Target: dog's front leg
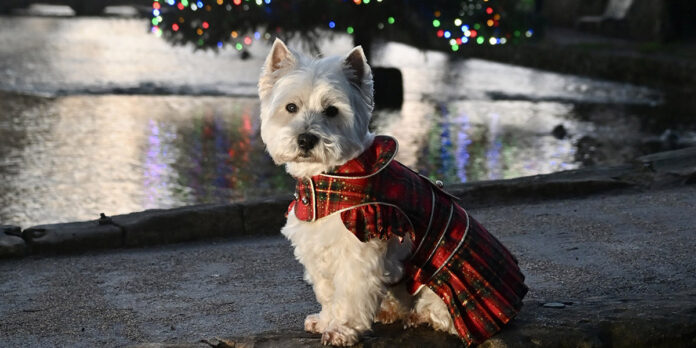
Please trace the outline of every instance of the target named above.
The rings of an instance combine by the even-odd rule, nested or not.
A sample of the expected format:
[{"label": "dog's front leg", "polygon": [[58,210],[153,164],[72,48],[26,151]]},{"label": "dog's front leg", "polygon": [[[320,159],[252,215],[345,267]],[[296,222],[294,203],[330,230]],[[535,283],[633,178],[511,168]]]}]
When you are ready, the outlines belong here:
[{"label": "dog's front leg", "polygon": [[334,293],[329,308],[325,308],[330,317],[328,326],[322,335],[322,343],[340,346],[352,345],[358,342],[360,335],[370,329],[385,289],[382,277],[383,271],[383,257],[386,244],[382,241],[371,241],[363,244],[352,236],[351,244],[339,255],[341,259],[336,268],[336,272],[333,278]]},{"label": "dog's front leg", "polygon": [[307,271],[305,277],[308,282],[312,285],[315,296],[322,308],[321,312],[308,315],[305,319],[304,323],[305,331],[315,333],[323,333],[328,326],[329,318],[328,308],[330,308],[334,290],[333,287],[333,279],[324,277],[320,274],[317,274],[313,277],[311,272]]}]

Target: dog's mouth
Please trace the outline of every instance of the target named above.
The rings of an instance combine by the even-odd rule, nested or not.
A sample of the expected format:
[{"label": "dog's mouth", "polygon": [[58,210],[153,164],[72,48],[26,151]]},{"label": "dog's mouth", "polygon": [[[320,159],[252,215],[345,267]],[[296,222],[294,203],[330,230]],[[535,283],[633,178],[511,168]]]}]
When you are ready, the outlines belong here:
[{"label": "dog's mouth", "polygon": [[300,152],[294,159],[293,161],[296,162],[315,162],[316,160],[315,156],[312,155],[311,152]]}]

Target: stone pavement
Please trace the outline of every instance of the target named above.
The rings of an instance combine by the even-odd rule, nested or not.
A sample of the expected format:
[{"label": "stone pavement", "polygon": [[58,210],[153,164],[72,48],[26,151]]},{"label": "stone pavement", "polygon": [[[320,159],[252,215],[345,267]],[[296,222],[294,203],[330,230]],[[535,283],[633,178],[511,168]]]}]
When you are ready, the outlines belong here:
[{"label": "stone pavement", "polygon": [[[179,346],[301,346],[318,344],[318,336],[302,333],[303,316],[318,310],[310,288],[302,282],[302,268],[293,258],[289,243],[277,235],[270,237],[213,241],[135,249],[125,249],[57,256],[35,256],[0,261],[0,346],[135,346],[148,347]],[[662,189],[632,190],[572,198],[473,208],[470,212],[504,242],[519,258],[530,289],[519,318],[505,331],[483,345],[492,347],[581,346],[645,346],[684,347],[696,345],[696,237],[696,185],[687,185]],[[380,327],[365,339],[363,346],[452,346],[458,340],[425,328],[404,332],[395,326]]]}]

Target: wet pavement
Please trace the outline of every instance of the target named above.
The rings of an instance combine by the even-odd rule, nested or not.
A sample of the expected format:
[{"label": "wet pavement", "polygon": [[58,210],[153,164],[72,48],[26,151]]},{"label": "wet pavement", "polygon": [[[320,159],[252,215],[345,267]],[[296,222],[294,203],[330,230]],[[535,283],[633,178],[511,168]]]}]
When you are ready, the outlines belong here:
[{"label": "wet pavement", "polygon": [[[289,337],[301,337],[303,317],[319,309],[309,286],[302,281],[302,267],[293,259],[290,244],[279,236],[241,241],[222,241],[141,249],[120,250],[71,256],[34,257],[0,262],[0,342],[8,346],[117,346],[149,342],[194,343],[202,339],[255,335],[270,331],[290,332]],[[520,320],[510,331],[529,330],[527,325],[552,326],[558,321],[579,320],[577,326],[621,317],[623,311],[640,313],[637,318],[664,314],[661,308],[671,311],[676,307],[692,308],[681,294],[696,288],[693,228],[696,224],[696,188],[692,185],[673,189],[595,196],[583,199],[573,199],[475,209],[470,212],[494,233],[518,257],[530,288]],[[566,303],[566,309],[539,309],[538,305],[551,302]],[[629,309],[613,309],[616,302]],[[616,342],[623,338],[621,333],[614,332]],[[680,319],[671,314],[678,325]]]},{"label": "wet pavement", "polygon": [[[29,225],[96,218],[101,211],[109,215],[154,208],[167,208],[190,204],[227,202],[288,192],[293,184],[281,169],[272,165],[258,136],[258,103],[255,96],[257,75],[268,47],[261,39],[248,48],[251,58],[243,61],[235,49],[216,52],[193,51],[191,47],[170,47],[164,40],[149,33],[147,20],[125,17],[80,18],[56,16],[0,17],[0,221],[6,224]],[[425,174],[450,182],[508,178],[558,171],[596,164],[615,164],[674,145],[671,139],[691,139],[691,125],[676,127],[675,122],[662,122],[663,93],[649,88],[553,73],[473,59],[456,61],[438,52],[422,52],[400,44],[386,43],[374,52],[373,65],[399,67],[405,80],[405,102],[401,110],[381,110],[375,113],[373,125],[377,133],[394,135],[401,142],[399,160]],[[341,54],[350,48],[350,38],[339,36],[318,45],[325,54]],[[555,137],[550,133],[562,125]],[[662,133],[674,126],[674,133]]]}]

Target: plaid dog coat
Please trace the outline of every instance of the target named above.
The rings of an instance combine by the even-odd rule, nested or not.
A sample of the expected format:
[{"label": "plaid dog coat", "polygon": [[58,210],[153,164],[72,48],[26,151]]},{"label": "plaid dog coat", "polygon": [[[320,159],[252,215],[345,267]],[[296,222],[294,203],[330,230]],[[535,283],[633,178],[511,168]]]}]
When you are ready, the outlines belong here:
[{"label": "plaid dog coat", "polygon": [[294,213],[298,219],[309,222],[334,214],[340,214],[345,227],[363,242],[373,238],[388,239],[393,236],[403,238],[408,235],[414,243],[411,258],[406,261],[404,279],[409,292],[413,295],[426,285],[442,298],[448,308],[459,336],[467,346],[480,343],[497,332],[518,313],[522,305],[522,299],[528,290],[514,256],[491,234],[457,204],[457,198],[445,192],[429,180],[394,160],[398,147],[396,140],[386,136],[376,136],[372,146],[359,156],[327,174],[321,174],[308,179],[299,179],[296,186],[296,199],[290,205],[287,213]]}]

